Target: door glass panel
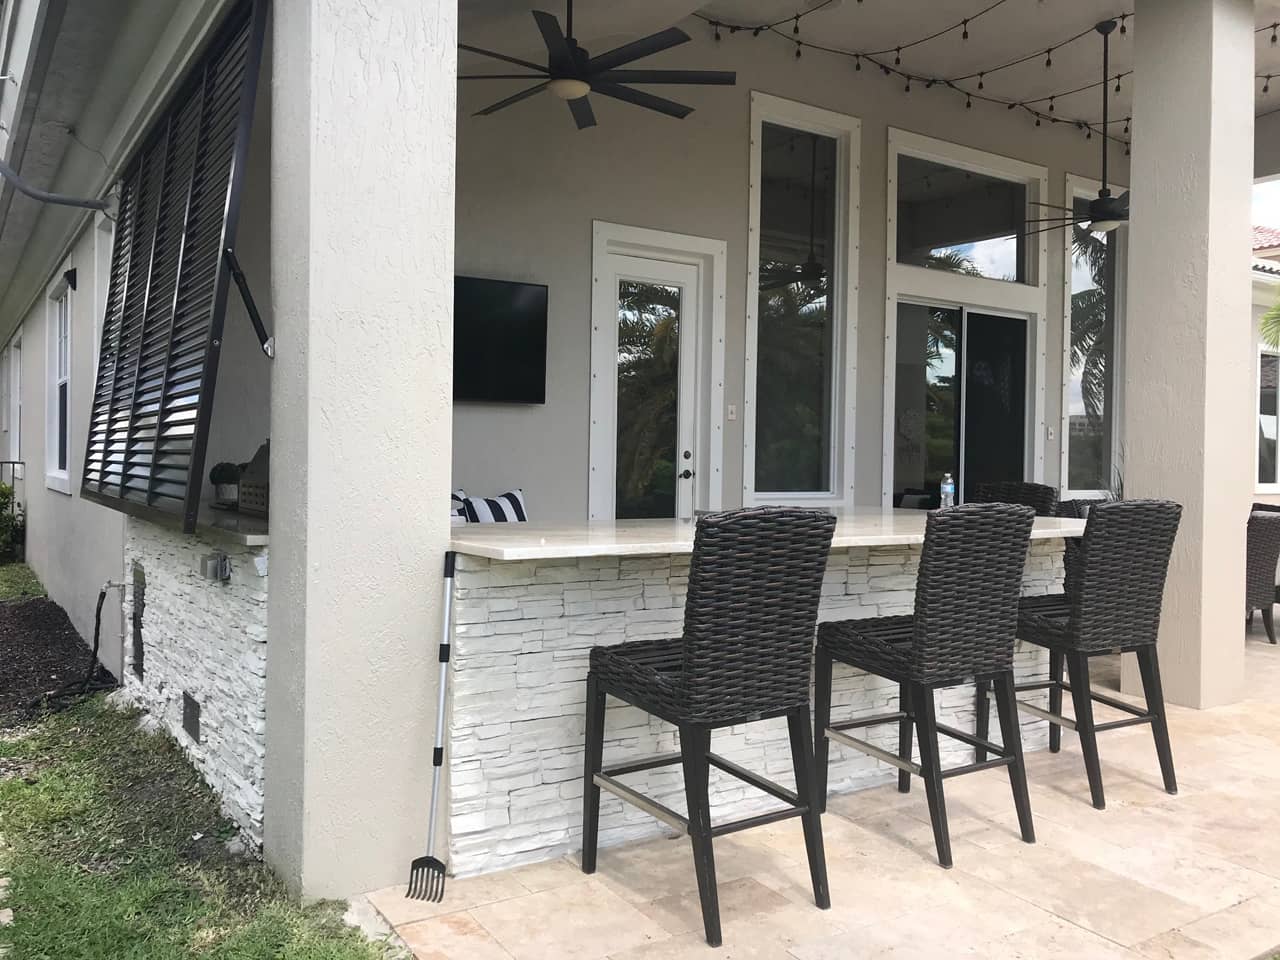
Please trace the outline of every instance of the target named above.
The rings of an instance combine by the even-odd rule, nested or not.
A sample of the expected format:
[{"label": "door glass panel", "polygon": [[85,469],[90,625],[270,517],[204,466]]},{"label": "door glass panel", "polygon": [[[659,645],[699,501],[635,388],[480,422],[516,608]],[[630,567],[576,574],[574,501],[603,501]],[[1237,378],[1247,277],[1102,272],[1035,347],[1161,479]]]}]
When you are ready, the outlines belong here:
[{"label": "door glass panel", "polygon": [[621,519],[676,517],[677,432],[679,380],[679,331],[682,307],[682,291],[679,286],[632,280],[620,280],[618,294],[617,419],[616,472],[616,517]]},{"label": "door glass panel", "polygon": [[1022,481],[1025,475],[1026,421],[1026,323],[1024,319],[972,313],[968,313],[964,348],[964,459],[963,486],[965,491],[972,490],[977,483],[993,481]]},{"label": "door glass panel", "polygon": [[[1068,388],[1067,485],[1070,490],[1105,490],[1111,486],[1112,412],[1112,382],[1111,369],[1114,341],[1114,254],[1119,230],[1100,237],[1079,225],[1072,228],[1071,319]],[[1088,216],[1089,200],[1077,197],[1074,201],[1075,216]]]},{"label": "door glass panel", "polygon": [[1258,422],[1259,440],[1258,481],[1262,483],[1277,483],[1277,396],[1280,379],[1280,357],[1270,354],[1263,354],[1261,358],[1259,393]]},{"label": "door glass panel", "polygon": [[907,303],[899,303],[897,320],[894,439],[894,506],[925,509],[938,507],[942,474],[957,473],[959,441],[959,386],[957,377],[962,315],[959,309]]},{"label": "door glass panel", "polygon": [[818,492],[831,490],[833,346],[832,292],[835,281],[837,140],[829,137],[767,123],[762,128],[757,352],[756,490],[772,492]]},{"label": "door glass panel", "polygon": [[899,263],[1012,282],[1028,283],[1026,250],[1027,185],[986,175],[904,154],[898,157],[896,255]]}]

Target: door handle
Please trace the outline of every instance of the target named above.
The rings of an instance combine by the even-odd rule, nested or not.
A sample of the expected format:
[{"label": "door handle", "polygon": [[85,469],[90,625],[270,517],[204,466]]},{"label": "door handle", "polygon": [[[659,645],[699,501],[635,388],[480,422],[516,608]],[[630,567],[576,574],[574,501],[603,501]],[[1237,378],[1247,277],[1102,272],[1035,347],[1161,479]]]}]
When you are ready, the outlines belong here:
[{"label": "door handle", "polygon": [[685,469],[678,475],[680,479],[687,480],[691,479],[694,475],[693,471],[689,469]]}]

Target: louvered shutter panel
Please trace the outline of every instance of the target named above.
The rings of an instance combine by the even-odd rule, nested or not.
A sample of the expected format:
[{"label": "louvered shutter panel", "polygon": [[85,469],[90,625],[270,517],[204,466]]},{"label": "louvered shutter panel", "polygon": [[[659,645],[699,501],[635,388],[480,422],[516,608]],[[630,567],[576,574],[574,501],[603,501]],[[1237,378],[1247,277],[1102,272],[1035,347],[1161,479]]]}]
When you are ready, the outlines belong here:
[{"label": "louvered shutter panel", "polygon": [[234,240],[263,39],[267,0],[239,3],[150,132],[122,178],[97,384],[94,391],[81,495],[105,505],[139,515],[166,514],[180,516],[188,533],[195,529],[229,279],[222,253]]}]

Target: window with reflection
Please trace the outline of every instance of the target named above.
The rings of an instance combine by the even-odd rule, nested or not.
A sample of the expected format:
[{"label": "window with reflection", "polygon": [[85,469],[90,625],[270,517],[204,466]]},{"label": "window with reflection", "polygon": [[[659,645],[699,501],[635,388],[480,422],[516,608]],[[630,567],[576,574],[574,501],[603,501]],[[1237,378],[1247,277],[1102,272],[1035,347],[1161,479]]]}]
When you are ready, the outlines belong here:
[{"label": "window with reflection", "polygon": [[1028,189],[1026,183],[1002,179],[902,153],[898,156],[896,223],[898,263],[1016,283],[1029,283],[1026,229],[1028,216]]},{"label": "window with reflection", "polygon": [[832,488],[833,350],[834,283],[839,282],[836,265],[838,145],[834,138],[766,122],[762,125],[761,160],[756,409],[756,490],[772,492],[821,492]]},{"label": "window with reflection", "polygon": [[1270,353],[1263,353],[1260,358],[1258,400],[1258,483],[1263,484],[1274,484],[1280,482],[1277,472],[1277,430],[1278,408],[1277,396],[1280,389],[1280,356]]},{"label": "window with reflection", "polygon": [[[1116,483],[1112,461],[1113,450],[1116,325],[1115,293],[1118,244],[1122,242],[1121,230],[1096,235],[1081,225],[1070,227],[1071,263],[1070,341],[1068,346],[1066,397],[1067,410],[1066,451],[1067,458],[1066,487],[1075,491],[1106,491]],[[1073,198],[1075,216],[1088,217],[1089,198]]]}]

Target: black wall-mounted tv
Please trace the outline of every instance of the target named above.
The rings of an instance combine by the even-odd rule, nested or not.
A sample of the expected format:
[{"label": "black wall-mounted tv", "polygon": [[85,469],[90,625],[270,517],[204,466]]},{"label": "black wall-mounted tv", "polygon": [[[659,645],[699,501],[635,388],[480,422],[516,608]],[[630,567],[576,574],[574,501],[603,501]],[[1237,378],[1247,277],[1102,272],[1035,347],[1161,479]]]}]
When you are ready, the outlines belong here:
[{"label": "black wall-mounted tv", "polygon": [[454,400],[461,401],[544,404],[545,398],[548,288],[541,285],[457,276],[455,280],[454,367]]}]

